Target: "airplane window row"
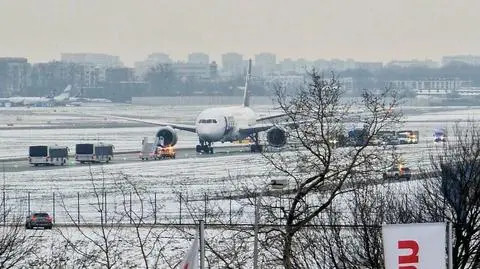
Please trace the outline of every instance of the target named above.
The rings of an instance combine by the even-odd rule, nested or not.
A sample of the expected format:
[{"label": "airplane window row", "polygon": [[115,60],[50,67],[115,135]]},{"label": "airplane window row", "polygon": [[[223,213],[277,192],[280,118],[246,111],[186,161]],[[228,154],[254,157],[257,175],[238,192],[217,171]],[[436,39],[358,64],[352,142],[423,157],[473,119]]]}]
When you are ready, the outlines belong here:
[{"label": "airplane window row", "polygon": [[203,119],[199,120],[199,123],[217,123],[217,120],[215,119]]}]

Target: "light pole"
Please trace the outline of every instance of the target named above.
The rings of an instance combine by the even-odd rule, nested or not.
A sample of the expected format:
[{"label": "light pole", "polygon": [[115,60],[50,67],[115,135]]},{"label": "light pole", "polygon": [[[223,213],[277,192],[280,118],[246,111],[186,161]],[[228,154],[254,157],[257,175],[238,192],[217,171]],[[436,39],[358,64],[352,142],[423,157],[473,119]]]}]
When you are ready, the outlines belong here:
[{"label": "light pole", "polygon": [[271,186],[273,190],[274,189],[284,189],[287,184],[288,183],[286,179],[282,179],[278,180],[271,180],[271,182],[264,187],[256,198],[255,203],[255,213],[254,234],[254,250],[253,265],[253,269],[258,269],[258,244],[259,224],[259,220],[260,218],[259,211],[261,204],[261,199],[265,190]]}]

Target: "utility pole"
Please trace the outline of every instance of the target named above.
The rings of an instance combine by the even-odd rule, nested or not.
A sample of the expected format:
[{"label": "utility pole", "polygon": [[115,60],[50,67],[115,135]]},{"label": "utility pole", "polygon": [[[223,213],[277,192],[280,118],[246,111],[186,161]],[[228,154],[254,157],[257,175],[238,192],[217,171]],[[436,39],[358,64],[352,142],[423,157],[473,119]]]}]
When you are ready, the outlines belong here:
[{"label": "utility pole", "polygon": [[254,258],[253,265],[253,269],[257,269],[258,267],[258,243],[259,223],[259,208],[261,204],[261,198],[263,195],[264,190],[262,188],[262,190],[259,195],[255,197],[255,215],[254,234],[254,247],[253,260]]},{"label": "utility pole", "polygon": [[205,269],[205,241],[204,224],[204,220],[199,220],[200,238],[199,237],[200,245],[200,269]]}]

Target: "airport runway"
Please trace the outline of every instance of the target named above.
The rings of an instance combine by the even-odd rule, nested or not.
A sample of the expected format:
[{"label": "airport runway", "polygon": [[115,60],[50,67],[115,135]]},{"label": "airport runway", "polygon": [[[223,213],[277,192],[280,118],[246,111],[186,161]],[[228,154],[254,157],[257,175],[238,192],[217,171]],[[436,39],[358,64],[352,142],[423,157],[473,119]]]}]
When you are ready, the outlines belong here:
[{"label": "airport runway", "polygon": [[[242,154],[259,154],[250,152],[250,146],[245,144],[238,144],[233,145],[214,147],[214,154],[209,154],[197,153],[194,147],[188,148],[176,148],[176,159],[197,158],[211,158],[228,155],[232,156]],[[66,169],[81,166],[88,166],[88,164],[81,164],[75,161],[73,154],[65,166],[38,166],[36,167],[28,163],[27,157],[19,158],[0,159],[0,168],[5,172],[20,172],[38,170],[37,171],[59,169]],[[101,165],[141,162],[164,162],[170,159],[156,160],[146,160],[142,161],[139,157],[139,151],[125,151],[121,152],[115,152],[114,159],[110,164],[100,163],[93,163],[92,166]],[[428,144],[420,142],[419,144],[403,145],[397,145],[397,152],[402,155],[406,155],[408,161],[410,155],[417,155],[425,152]],[[282,151],[289,150],[287,149],[283,149]]]},{"label": "airport runway", "polygon": [[[27,157],[23,158],[13,158],[0,160],[0,168],[5,172],[18,172],[38,170],[66,169],[79,166],[88,166],[88,164],[81,164],[75,161],[74,156],[71,156],[66,166],[38,166],[36,167],[28,163]],[[214,155],[197,153],[195,148],[180,148],[176,149],[176,159],[182,159],[195,157],[200,158],[211,158],[217,156],[245,154],[255,154],[250,152],[250,148],[249,145],[234,145],[230,146],[215,147]],[[150,162],[154,163],[157,162],[164,162],[170,159],[156,160],[148,160],[142,161],[139,157],[139,151],[127,151],[125,152],[115,152],[114,159],[110,164],[117,163]],[[108,164],[103,164],[95,163],[91,165],[110,165]]]}]

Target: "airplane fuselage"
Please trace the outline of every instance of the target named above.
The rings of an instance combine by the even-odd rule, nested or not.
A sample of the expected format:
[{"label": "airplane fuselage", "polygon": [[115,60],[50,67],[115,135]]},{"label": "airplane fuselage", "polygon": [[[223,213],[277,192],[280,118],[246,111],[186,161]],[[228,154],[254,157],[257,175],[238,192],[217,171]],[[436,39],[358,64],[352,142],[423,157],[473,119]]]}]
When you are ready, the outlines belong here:
[{"label": "airplane fuselage", "polygon": [[201,141],[210,142],[230,142],[243,139],[249,134],[243,134],[239,132],[239,129],[249,127],[255,125],[257,117],[256,113],[249,107],[238,106],[236,107],[226,107],[210,108],[203,111],[197,116],[195,123],[197,135]]}]

